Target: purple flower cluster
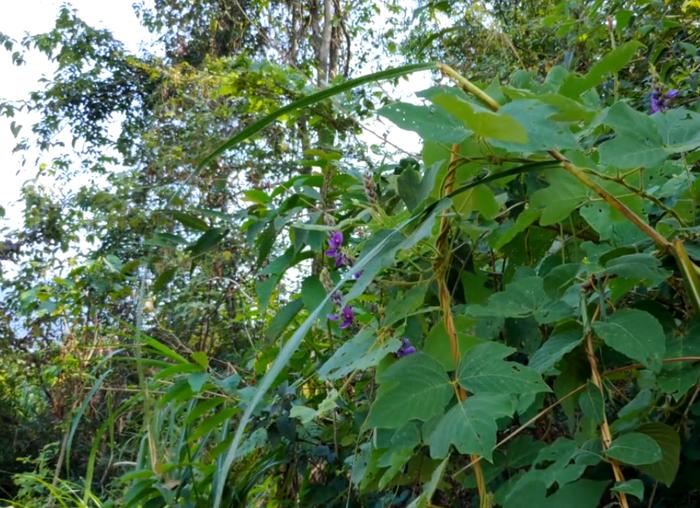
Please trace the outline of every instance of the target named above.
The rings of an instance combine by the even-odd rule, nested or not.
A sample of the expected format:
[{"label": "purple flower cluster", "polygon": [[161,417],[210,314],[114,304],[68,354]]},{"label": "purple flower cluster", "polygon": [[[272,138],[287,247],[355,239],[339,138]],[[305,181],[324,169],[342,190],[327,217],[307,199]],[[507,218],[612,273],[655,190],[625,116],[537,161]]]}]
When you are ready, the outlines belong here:
[{"label": "purple flower cluster", "polygon": [[[340,326],[341,329],[345,329],[350,327],[354,322],[354,312],[350,306],[346,305],[342,309],[341,313],[342,319]],[[328,319],[334,321],[339,320],[339,315],[335,313],[328,314]]]},{"label": "purple flower cluster", "polygon": [[672,89],[662,94],[659,89],[655,89],[650,96],[650,107],[652,113],[656,113],[665,111],[670,105],[673,100],[678,96],[679,92],[677,89]]},{"label": "purple flower cluster", "polygon": [[394,353],[397,358],[401,358],[417,352],[416,349],[411,343],[410,340],[405,336],[402,340],[402,344],[400,348]]},{"label": "purple flower cluster", "polygon": [[[352,260],[345,254],[341,250],[343,244],[344,238],[341,231],[335,231],[328,237],[328,249],[323,253],[327,256],[335,259],[335,264],[336,268],[347,266],[352,266]],[[339,313],[338,311],[328,314],[327,318],[332,321],[338,321],[342,319],[339,326],[342,329],[350,328],[354,323],[355,317],[352,307],[348,305],[342,306],[343,298],[341,292],[335,291],[330,298],[336,308],[342,307]],[[404,337],[400,348],[394,353],[397,358],[401,358],[417,352],[415,348],[407,337]],[[358,271],[352,275],[357,279],[362,275],[362,271]]]},{"label": "purple flower cluster", "polygon": [[[352,266],[353,262],[351,258],[344,253],[341,249],[344,239],[343,235],[341,231],[335,231],[330,236],[328,240],[328,248],[325,252],[325,255],[335,259],[335,268],[349,267]],[[353,274],[355,279],[359,279],[363,271],[359,271]]]}]

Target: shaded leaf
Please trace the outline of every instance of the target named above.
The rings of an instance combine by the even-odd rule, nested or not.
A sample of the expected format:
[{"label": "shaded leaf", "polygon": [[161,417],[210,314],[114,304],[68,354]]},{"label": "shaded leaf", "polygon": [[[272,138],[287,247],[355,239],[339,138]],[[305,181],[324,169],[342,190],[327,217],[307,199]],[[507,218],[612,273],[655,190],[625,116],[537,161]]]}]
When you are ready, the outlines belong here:
[{"label": "shaded leaf", "polygon": [[458,379],[461,386],[474,393],[511,394],[525,394],[551,391],[537,372],[521,364],[502,360],[516,350],[499,343],[493,342],[486,342],[469,349],[462,358],[457,373]]},{"label": "shaded leaf", "polygon": [[658,363],[663,358],[665,351],[665,336],[661,325],[655,317],[649,313],[638,309],[623,309],[615,312],[605,321],[599,321],[593,324],[594,332],[610,347],[631,358],[639,361],[649,366],[653,363]]},{"label": "shaded leaf", "polygon": [[625,464],[636,465],[652,464],[662,459],[662,451],[660,446],[654,439],[647,435],[639,432],[632,432],[621,436],[613,440],[610,447],[606,452],[608,456]]},{"label": "shaded leaf", "polygon": [[376,377],[381,386],[367,418],[367,424],[372,427],[397,428],[404,426],[407,422],[413,419],[424,421],[441,414],[449,401],[454,395],[454,390],[441,364],[425,354],[418,352],[399,360]]}]

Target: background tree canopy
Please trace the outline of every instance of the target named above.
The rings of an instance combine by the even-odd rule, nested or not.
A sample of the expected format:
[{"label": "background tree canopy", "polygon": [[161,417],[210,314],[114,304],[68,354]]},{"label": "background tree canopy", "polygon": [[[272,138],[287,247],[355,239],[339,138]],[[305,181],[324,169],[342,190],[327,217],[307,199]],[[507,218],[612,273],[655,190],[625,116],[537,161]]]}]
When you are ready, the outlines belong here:
[{"label": "background tree canopy", "polygon": [[[700,2],[652,0],[431,1],[365,0],[157,0],[134,5],[143,25],[159,37],[151,51],[133,55],[109,32],[88,26],[68,4],[59,10],[53,30],[17,41],[0,34],[8,58],[22,66],[25,51],[36,48],[57,64],[55,73],[22,102],[0,101],[0,113],[34,112],[39,120],[22,131],[13,123],[17,149],[47,156],[25,188],[22,226],[3,229],[0,246],[0,498],[15,507],[432,506],[522,507],[693,506],[700,502],[700,117],[697,93],[700,74]],[[379,137],[374,145],[362,135],[379,117],[419,136],[423,143],[408,151]],[[392,86],[427,70],[434,82],[411,103],[393,100]]]}]

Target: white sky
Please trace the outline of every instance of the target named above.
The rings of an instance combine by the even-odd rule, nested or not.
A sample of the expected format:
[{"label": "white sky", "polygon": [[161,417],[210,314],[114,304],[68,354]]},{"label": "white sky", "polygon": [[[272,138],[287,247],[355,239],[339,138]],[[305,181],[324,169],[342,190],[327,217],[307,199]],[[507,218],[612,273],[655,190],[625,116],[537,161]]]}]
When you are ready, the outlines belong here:
[{"label": "white sky", "polygon": [[[0,205],[6,209],[6,220],[0,219],[0,232],[3,226],[16,226],[20,224],[21,210],[18,201],[22,184],[36,176],[35,154],[26,155],[27,164],[22,168],[22,154],[11,154],[16,142],[10,130],[12,120],[25,125],[20,136],[28,131],[33,117],[23,114],[10,119],[0,115]],[[86,22],[95,27],[108,29],[132,51],[138,52],[143,41],[150,40],[151,36],[140,24],[132,8],[133,0],[70,0],[69,2]],[[51,30],[63,0],[0,0],[0,31],[19,42],[27,33],[36,34]],[[35,51],[26,53],[26,64],[19,67],[12,64],[11,53],[0,48],[0,99],[13,101],[26,98],[30,92],[41,87],[39,80],[42,76],[50,77],[55,67],[45,56]]]},{"label": "white sky", "polygon": [[[61,4],[69,3],[77,10],[80,17],[93,27],[107,29],[130,50],[136,53],[143,47],[147,46],[152,37],[145,28],[141,26],[133,10],[133,0],[0,0],[0,31],[19,42],[28,33],[34,34],[48,31],[52,28]],[[22,168],[22,154],[11,154],[16,141],[9,128],[12,120],[25,127],[20,135],[28,131],[33,119],[28,115],[22,114],[10,119],[0,115],[0,205],[6,209],[6,217],[0,220],[0,239],[4,238],[3,229],[21,226],[21,207],[18,201],[22,184],[36,176],[36,153],[24,154],[28,163]],[[0,100],[17,100],[26,98],[31,91],[41,88],[39,80],[42,76],[50,77],[55,65],[37,52],[29,52],[25,55],[26,63],[22,67],[13,66],[10,53],[0,49]],[[390,128],[388,140],[414,153],[419,150],[420,140],[414,133],[400,130],[388,122],[363,122],[374,131],[380,133]],[[425,72],[412,75],[410,81],[403,80],[395,93],[404,100],[414,101],[413,92],[430,86],[430,73]],[[380,143],[376,136],[366,132],[362,139],[369,143]]]}]

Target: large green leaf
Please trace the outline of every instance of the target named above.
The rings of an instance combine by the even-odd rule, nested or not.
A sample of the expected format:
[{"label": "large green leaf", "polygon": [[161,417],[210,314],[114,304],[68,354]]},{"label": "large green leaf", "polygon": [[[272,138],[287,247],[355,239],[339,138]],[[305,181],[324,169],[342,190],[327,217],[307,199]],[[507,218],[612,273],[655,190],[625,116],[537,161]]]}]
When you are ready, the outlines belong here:
[{"label": "large green leaf", "polygon": [[681,108],[677,108],[653,115],[652,118],[656,124],[659,133],[666,150],[670,153],[674,153],[685,152],[693,150],[700,146],[700,114]]},{"label": "large green leaf", "polygon": [[641,282],[646,282],[652,285],[657,285],[666,280],[672,273],[668,270],[662,268],[660,260],[651,254],[643,253],[635,253],[616,257],[606,263],[605,273],[618,276],[632,280],[637,280]]},{"label": "large green leaf", "polygon": [[572,315],[573,311],[567,304],[560,300],[553,300],[547,294],[544,288],[544,282],[541,277],[533,276],[519,278],[507,285],[505,290],[491,295],[486,305],[467,305],[466,314],[474,316],[516,318],[534,317],[541,324],[551,323]]},{"label": "large green leaf", "polygon": [[661,325],[655,317],[649,313],[638,309],[621,309],[610,316],[607,320],[594,323],[593,327],[596,334],[601,337],[608,346],[631,358],[641,362],[648,366],[659,363],[665,352],[665,336]]},{"label": "large green leaf", "polygon": [[427,355],[419,352],[399,360],[376,377],[381,386],[367,418],[367,424],[372,427],[391,428],[402,428],[407,422],[414,419],[425,421],[442,414],[447,404],[454,395],[454,389],[441,364]]},{"label": "large green leaf", "polygon": [[538,208],[542,209],[542,214],[539,222],[544,226],[561,222],[565,219],[577,208],[587,200],[588,191],[575,177],[563,171],[552,171],[547,173],[547,179],[549,186],[534,192],[531,197],[531,204],[534,208]]},{"label": "large green leaf", "polygon": [[615,73],[624,68],[634,55],[644,45],[637,41],[630,41],[622,44],[610,52],[590,68],[589,72],[581,77],[572,74],[567,77],[559,91],[564,95],[575,98],[579,96],[584,92],[600,84],[606,76]]},{"label": "large green leaf", "polygon": [[612,139],[601,144],[599,148],[601,164],[620,169],[629,169],[639,167],[652,167],[656,166],[665,160],[668,154],[664,148],[663,141],[655,121],[649,116],[634,110],[625,103],[619,101],[610,108],[605,118],[604,123],[612,127],[615,131],[616,136]]},{"label": "large green leaf", "polygon": [[617,492],[621,492],[632,495],[636,497],[641,501],[645,500],[644,499],[644,483],[639,479],[634,479],[623,482],[620,482],[615,484],[611,489],[612,491]]},{"label": "large green leaf", "polygon": [[529,153],[554,149],[570,149],[577,148],[577,142],[567,124],[555,121],[551,118],[558,113],[556,109],[537,100],[515,100],[505,105],[499,110],[500,114],[508,115],[527,128],[527,141],[522,143],[516,142],[505,142],[497,140],[492,141],[493,145],[507,149],[513,152]]},{"label": "large green leaf", "polygon": [[468,398],[464,401],[456,404],[442,417],[428,438],[427,442],[430,447],[430,453],[432,458],[443,458],[448,455],[450,445],[454,445],[461,454],[476,454],[491,460],[496,441],[498,427],[496,422],[498,418],[512,415],[514,410],[513,403],[510,396],[501,394],[478,394]]},{"label": "large green leaf", "polygon": [[621,436],[613,440],[610,447],[607,451],[608,456],[625,464],[636,465],[652,464],[662,459],[662,450],[658,443],[648,435],[637,432],[632,432]]},{"label": "large green leaf", "polygon": [[640,469],[655,479],[670,487],[674,480],[678,471],[680,463],[680,437],[677,431],[672,427],[666,424],[658,422],[653,422],[642,425],[636,429],[638,432],[650,437],[657,443],[661,450],[662,456],[658,462],[651,463],[640,466]]},{"label": "large green leaf", "polygon": [[609,482],[584,479],[562,486],[552,495],[546,497],[547,488],[541,480],[534,479],[528,482],[521,482],[509,493],[504,504],[504,508],[563,508],[599,508],[601,498]]},{"label": "large green leaf", "polygon": [[502,359],[516,351],[502,344],[494,342],[486,342],[469,349],[463,356],[457,372],[458,380],[461,386],[473,393],[508,394],[527,394],[551,391],[537,372],[530,368],[514,362],[505,361]]},{"label": "large green leaf", "polygon": [[432,140],[447,144],[459,143],[468,137],[471,133],[461,122],[441,108],[426,106],[422,106],[398,102],[384,106],[376,112],[387,118],[400,128],[415,132],[424,140]]},{"label": "large green leaf", "polygon": [[443,161],[439,161],[425,168],[423,176],[415,169],[409,167],[403,170],[397,179],[397,186],[399,195],[406,204],[408,209],[412,211],[416,209],[425,199],[429,197],[435,186],[436,177],[443,164]]},{"label": "large green leaf", "polygon": [[493,112],[480,107],[452,94],[435,94],[430,96],[430,100],[463,122],[465,126],[479,136],[490,139],[508,142],[525,143],[529,140],[526,128],[510,115]]},{"label": "large green leaf", "polygon": [[551,368],[565,355],[577,347],[582,341],[583,335],[581,330],[577,329],[572,329],[556,333],[549,337],[545,343],[533,354],[529,361],[528,366],[541,374],[546,372]]}]

